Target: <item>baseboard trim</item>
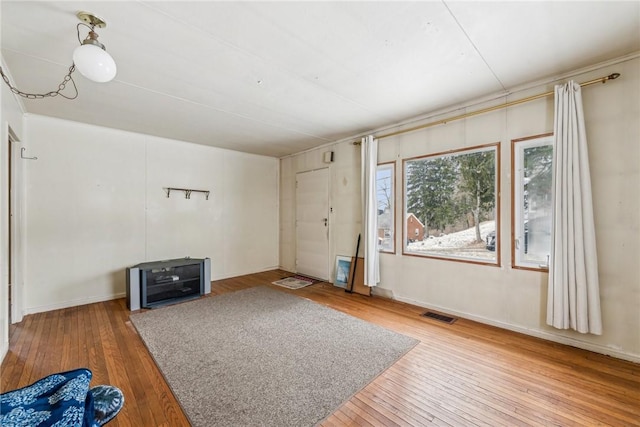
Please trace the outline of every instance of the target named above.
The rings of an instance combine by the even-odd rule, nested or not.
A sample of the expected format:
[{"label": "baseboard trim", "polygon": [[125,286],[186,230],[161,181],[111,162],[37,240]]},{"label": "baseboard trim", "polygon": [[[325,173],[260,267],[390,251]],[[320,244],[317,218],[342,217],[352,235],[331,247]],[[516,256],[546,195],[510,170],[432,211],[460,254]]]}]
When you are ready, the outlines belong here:
[{"label": "baseboard trim", "polygon": [[89,304],[117,299],[126,297],[125,291],[117,294],[84,298],[61,302],[53,304],[33,307],[28,307],[24,309],[24,315],[38,313],[67,308]]},{"label": "baseboard trim", "polygon": [[408,298],[393,295],[393,299],[413,305],[438,311],[477,322],[546,340],[614,357],[620,359],[636,363],[640,363],[640,355],[623,352],[612,348],[553,334],[539,330],[526,328],[515,325],[460,311],[450,309],[450,308],[432,304],[428,304]]},{"label": "baseboard trim", "polygon": [[246,275],[259,273],[280,269],[280,267],[276,266],[273,266],[269,267],[264,267],[264,268],[248,272],[241,272],[231,273],[223,275],[217,275],[214,277],[212,276],[211,280],[213,281],[222,280],[230,278],[233,278]]}]

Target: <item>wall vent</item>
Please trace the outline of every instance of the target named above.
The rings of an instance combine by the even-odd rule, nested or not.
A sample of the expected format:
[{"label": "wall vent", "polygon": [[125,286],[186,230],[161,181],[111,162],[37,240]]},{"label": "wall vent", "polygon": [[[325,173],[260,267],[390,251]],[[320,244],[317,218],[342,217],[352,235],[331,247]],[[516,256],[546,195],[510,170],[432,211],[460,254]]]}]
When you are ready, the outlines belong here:
[{"label": "wall vent", "polygon": [[445,323],[450,324],[454,323],[457,319],[456,318],[441,314],[429,311],[426,312],[420,315],[429,318]]}]

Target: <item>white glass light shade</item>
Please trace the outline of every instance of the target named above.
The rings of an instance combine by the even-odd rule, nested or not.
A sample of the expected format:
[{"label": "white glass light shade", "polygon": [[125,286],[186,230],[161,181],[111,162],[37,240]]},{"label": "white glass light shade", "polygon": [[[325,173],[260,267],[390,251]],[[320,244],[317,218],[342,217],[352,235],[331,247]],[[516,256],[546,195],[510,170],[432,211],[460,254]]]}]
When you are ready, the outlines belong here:
[{"label": "white glass light shade", "polygon": [[85,44],[75,48],[73,55],[73,61],[77,69],[82,75],[91,80],[97,82],[107,82],[112,80],[115,76],[117,71],[116,65],[112,57],[104,50],[97,46],[89,44]]}]

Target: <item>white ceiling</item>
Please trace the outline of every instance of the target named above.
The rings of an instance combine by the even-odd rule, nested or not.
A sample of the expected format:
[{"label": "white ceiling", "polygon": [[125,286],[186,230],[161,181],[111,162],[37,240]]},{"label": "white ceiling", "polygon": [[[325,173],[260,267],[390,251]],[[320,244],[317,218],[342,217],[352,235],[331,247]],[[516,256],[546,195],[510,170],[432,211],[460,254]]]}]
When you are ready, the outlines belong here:
[{"label": "white ceiling", "polygon": [[77,44],[75,12],[84,9],[107,20],[107,28],[96,31],[119,67],[117,77],[107,84],[88,81],[77,72],[73,74],[80,94],[74,101],[57,98],[23,101],[28,112],[241,151],[279,157],[372,130],[479,97],[499,93],[519,85],[640,51],[640,2],[593,1],[589,2],[462,2],[458,1],[390,2],[304,2],[128,1],[94,2],[51,1],[39,2],[2,0],[1,4],[2,54],[18,89],[28,92],[46,92],[56,89],[72,62],[71,54]]}]

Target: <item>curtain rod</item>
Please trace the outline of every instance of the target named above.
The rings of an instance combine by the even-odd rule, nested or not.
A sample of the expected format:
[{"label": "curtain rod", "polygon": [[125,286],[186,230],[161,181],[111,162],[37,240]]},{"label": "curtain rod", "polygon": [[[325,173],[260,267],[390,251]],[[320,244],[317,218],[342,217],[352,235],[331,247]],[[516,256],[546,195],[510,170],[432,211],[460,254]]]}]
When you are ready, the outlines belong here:
[{"label": "curtain rod", "polygon": [[[520,104],[554,95],[554,90],[540,94],[531,96],[525,98],[478,110],[444,119],[405,129],[377,136],[375,136],[376,139],[380,139],[407,133],[458,120],[509,107]],[[621,75],[618,73],[612,73],[612,74],[581,83],[580,86],[583,87],[599,83],[605,83],[609,80],[617,79]],[[360,145],[361,141],[354,141],[353,145]]]}]

